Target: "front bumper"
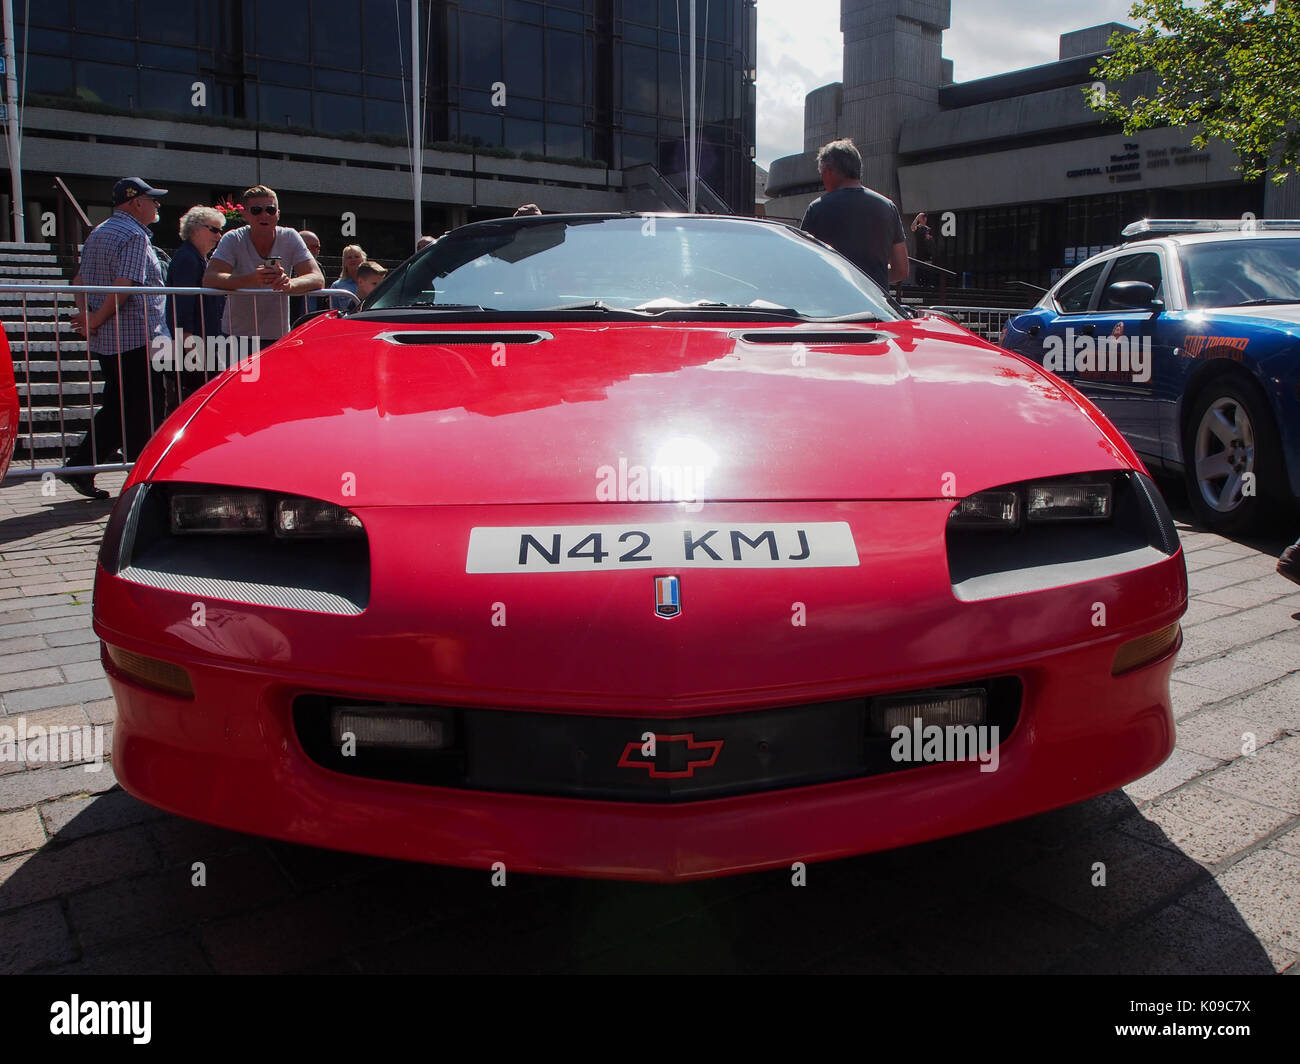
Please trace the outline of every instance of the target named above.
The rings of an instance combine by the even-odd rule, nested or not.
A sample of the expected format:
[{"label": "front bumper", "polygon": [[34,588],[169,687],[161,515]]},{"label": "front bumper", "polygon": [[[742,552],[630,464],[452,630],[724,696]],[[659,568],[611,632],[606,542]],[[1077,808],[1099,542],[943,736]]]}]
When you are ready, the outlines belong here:
[{"label": "front bumper", "polygon": [[[1110,644],[1044,658],[1015,671],[1025,690],[1020,721],[1001,746],[997,771],[982,772],[977,761],[924,765],[873,777],[679,804],[655,804],[485,792],[357,778],[323,769],[304,752],[293,727],[293,699],[303,691],[321,689],[307,677],[274,676],[209,666],[187,666],[209,711],[197,712],[195,702],[153,691],[129,681],[104,657],[118,707],[113,755],[115,772],[126,791],[159,808],[225,828],[338,850],[488,870],[498,861],[511,871],[653,881],[686,880],[831,859],[902,846],[1001,823],[1105,793],[1155,769],[1175,745],[1167,684],[1177,648],[1152,664],[1115,678],[1108,674],[1115,650]],[[672,728],[689,728],[691,718],[676,718]]]},{"label": "front bumper", "polygon": [[[956,601],[944,561],[943,524],[950,502],[832,505],[852,525],[862,567],[835,571],[692,574],[682,615],[667,622],[653,615],[646,572],[497,577],[447,574],[445,553],[383,550],[424,530],[424,543],[465,544],[472,516],[398,508],[362,513],[375,545],[373,596],[365,612],[351,618],[208,601],[205,627],[194,626],[191,597],[97,573],[95,631],[113,646],[182,665],[192,680],[195,698],[176,697],[139,685],[103,659],[118,703],[113,766],[125,790],[159,808],[231,829],[345,851],[473,868],[653,881],[686,880],[845,857],[982,828],[1105,793],[1152,771],[1175,744],[1168,685],[1177,646],[1145,666],[1111,676],[1119,646],[1176,622],[1186,607],[1186,576],[1181,552],[1141,569],[1061,588],[976,602]],[[647,802],[416,784],[344,775],[318,764],[304,748],[294,722],[294,704],[307,695],[626,720],[633,741],[648,718],[663,722],[665,732],[687,732],[698,719],[953,685],[993,677],[1015,677],[1022,691],[1015,727],[1001,742],[996,772],[971,761],[924,764],[885,774],[673,802]],[[509,625],[494,629],[489,620],[499,599],[509,608]],[[807,626],[791,626],[791,604],[806,606]],[[1097,603],[1107,604],[1109,626],[1096,627]]]}]

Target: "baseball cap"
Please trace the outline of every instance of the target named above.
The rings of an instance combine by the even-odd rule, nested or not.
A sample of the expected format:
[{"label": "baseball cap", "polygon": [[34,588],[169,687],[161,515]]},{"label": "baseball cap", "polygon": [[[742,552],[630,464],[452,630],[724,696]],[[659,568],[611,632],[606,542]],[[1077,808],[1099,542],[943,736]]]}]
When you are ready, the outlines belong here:
[{"label": "baseball cap", "polygon": [[140,195],[159,197],[166,196],[168,189],[154,188],[142,179],[138,177],[128,177],[120,180],[114,185],[112,205],[117,206]]}]

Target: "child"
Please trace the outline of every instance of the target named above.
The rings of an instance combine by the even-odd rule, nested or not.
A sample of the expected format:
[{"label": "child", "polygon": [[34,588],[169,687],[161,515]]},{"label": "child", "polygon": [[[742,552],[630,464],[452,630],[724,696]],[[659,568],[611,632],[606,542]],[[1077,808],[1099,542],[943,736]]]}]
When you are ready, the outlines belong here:
[{"label": "child", "polygon": [[372,261],[366,261],[357,268],[357,288],[356,293],[363,302],[386,277],[388,271],[379,263]]}]

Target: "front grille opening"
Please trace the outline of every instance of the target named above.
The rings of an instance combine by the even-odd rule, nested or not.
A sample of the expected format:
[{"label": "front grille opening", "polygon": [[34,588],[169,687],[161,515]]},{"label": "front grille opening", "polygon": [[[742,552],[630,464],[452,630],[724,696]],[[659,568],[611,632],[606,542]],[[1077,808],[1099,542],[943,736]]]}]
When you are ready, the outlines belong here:
[{"label": "front grille opening", "polygon": [[[397,704],[310,693],[296,698],[293,707],[294,727],[305,754],[322,767],[355,777],[430,786],[599,800],[663,803],[699,800],[779,790],[932,766],[934,759],[922,743],[915,757],[898,758],[898,738],[882,734],[872,711],[893,695],[864,697],[742,713],[663,720]],[[423,713],[441,720],[442,749],[401,748],[357,742],[350,753],[340,743],[339,715],[369,712],[408,719]],[[983,698],[982,737],[947,747],[970,754],[1005,744],[1019,721],[1023,693],[1017,677],[999,677],[924,691],[927,696],[978,690]],[[653,756],[646,757],[642,739],[647,732],[657,735]],[[414,735],[431,734],[430,728],[414,728]],[[392,733],[386,728],[374,732],[383,739]]]}]

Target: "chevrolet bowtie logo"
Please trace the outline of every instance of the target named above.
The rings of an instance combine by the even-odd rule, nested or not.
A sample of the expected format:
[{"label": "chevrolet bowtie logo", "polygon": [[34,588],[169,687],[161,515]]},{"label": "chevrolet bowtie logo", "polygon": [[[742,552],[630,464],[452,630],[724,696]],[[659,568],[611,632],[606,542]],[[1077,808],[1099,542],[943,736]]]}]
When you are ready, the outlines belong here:
[{"label": "chevrolet bowtie logo", "polygon": [[654,756],[644,756],[649,743],[635,740],[628,743],[618,763],[618,767],[647,769],[650,778],[665,779],[681,779],[694,777],[696,769],[711,767],[716,763],[725,740],[709,740],[697,741],[693,733],[678,734],[654,734]]}]

